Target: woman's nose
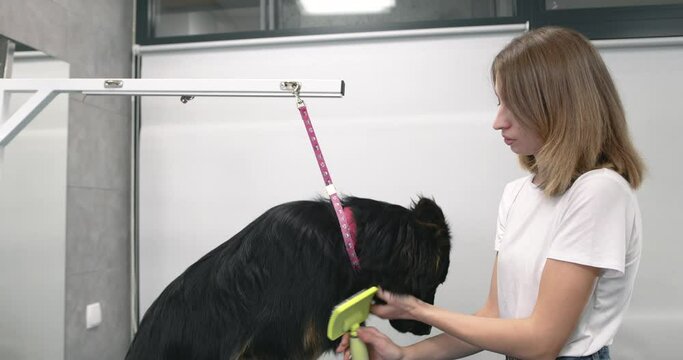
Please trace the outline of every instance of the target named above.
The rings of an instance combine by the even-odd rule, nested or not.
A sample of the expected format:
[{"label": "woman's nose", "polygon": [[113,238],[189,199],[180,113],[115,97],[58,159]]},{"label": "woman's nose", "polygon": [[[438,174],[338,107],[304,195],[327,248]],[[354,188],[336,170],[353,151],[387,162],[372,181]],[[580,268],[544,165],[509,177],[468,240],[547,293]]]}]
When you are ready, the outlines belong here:
[{"label": "woman's nose", "polygon": [[509,127],[510,123],[501,112],[500,110],[496,115],[496,116],[493,123],[493,129],[497,130],[501,130]]}]

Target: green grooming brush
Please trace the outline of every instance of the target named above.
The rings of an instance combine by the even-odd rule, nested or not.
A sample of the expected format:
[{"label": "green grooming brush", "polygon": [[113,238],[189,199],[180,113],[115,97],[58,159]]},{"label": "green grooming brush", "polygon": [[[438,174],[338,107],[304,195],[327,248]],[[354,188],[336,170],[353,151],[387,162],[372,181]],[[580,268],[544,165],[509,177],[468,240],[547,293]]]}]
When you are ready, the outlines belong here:
[{"label": "green grooming brush", "polygon": [[360,324],[366,320],[369,314],[371,302],[378,288],[374,286],[356,294],[339,304],[333,310],[328,325],[327,335],[330,340],[334,340],[346,333],[350,333],[350,347],[353,360],[368,360],[368,354],[366,346],[357,336],[356,330],[360,327]]}]

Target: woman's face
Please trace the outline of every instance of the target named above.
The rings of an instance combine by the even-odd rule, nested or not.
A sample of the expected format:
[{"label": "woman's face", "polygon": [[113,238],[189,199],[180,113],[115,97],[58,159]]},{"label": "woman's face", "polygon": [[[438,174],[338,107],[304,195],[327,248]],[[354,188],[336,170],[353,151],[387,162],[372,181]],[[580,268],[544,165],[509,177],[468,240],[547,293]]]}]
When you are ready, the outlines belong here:
[{"label": "woman's face", "polygon": [[540,149],[543,144],[542,140],[538,134],[534,131],[524,127],[520,124],[498,95],[500,92],[498,82],[496,82],[496,94],[499,100],[497,113],[493,123],[493,128],[500,131],[506,145],[508,145],[513,152],[519,155],[535,155]]}]

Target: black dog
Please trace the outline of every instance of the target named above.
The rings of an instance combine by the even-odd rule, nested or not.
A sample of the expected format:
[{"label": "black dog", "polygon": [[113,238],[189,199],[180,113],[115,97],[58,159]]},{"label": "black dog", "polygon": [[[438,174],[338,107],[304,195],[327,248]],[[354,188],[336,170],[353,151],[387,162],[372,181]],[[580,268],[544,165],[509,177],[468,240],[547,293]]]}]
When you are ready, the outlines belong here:
[{"label": "black dog", "polygon": [[[429,303],[433,303],[436,287],[445,280],[449,265],[450,239],[449,229],[441,209],[430,199],[422,198],[410,209],[368,199],[348,197],[342,204],[352,209],[357,226],[357,252],[360,259],[361,271],[354,271],[351,267],[332,206],[325,200],[291,202],[274,207],[255,220],[239,233],[203,257],[167,286],[147,311],[126,356],[126,360],[153,360],[316,359],[324,352],[334,349],[339,341],[329,341],[326,336],[327,322],[334,306],[356,292],[373,285],[398,293],[411,294]],[[390,324],[399,331],[423,335],[431,331],[428,325],[414,321],[396,320]]]}]

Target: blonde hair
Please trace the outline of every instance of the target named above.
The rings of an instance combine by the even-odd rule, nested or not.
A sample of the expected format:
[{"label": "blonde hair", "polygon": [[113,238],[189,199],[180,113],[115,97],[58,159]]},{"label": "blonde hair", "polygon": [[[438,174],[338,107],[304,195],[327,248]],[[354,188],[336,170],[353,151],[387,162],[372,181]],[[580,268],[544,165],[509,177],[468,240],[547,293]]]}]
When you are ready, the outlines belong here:
[{"label": "blonde hair", "polygon": [[564,193],[581,174],[594,169],[609,168],[623,176],[634,189],[640,185],[644,171],[644,165],[629,137],[623,108],[610,74],[598,52],[585,37],[573,30],[555,27],[544,27],[526,33],[514,39],[495,58],[491,68],[494,85],[498,85],[499,96],[522,126],[536,132],[544,142],[541,148],[535,155],[520,155],[519,159],[522,166],[536,175],[546,195],[552,196]]}]

